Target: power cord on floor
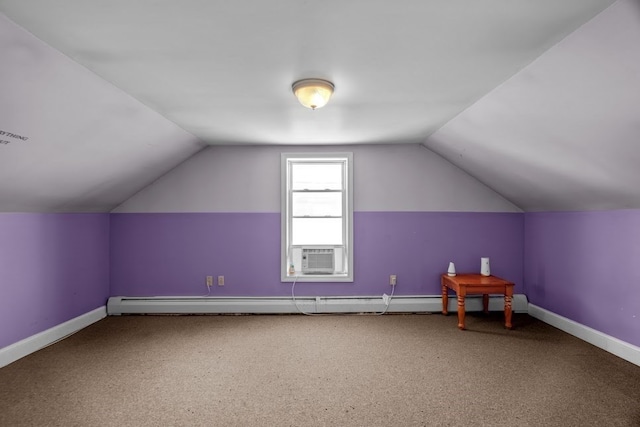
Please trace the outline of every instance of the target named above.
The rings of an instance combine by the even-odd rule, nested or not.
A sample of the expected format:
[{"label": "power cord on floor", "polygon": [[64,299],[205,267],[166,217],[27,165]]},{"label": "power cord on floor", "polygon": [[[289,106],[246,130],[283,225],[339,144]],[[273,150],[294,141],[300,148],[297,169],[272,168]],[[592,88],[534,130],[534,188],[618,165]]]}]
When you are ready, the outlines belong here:
[{"label": "power cord on floor", "polygon": [[206,297],[210,297],[211,295],[211,284],[210,286],[208,283],[204,285],[207,287],[207,293],[206,295],[202,295],[200,296],[204,298]]},{"label": "power cord on floor", "polygon": [[[296,275],[292,284],[291,291],[292,300],[297,310],[301,314],[310,316],[327,315],[349,315],[355,313],[340,313],[336,312],[332,313],[312,313],[306,312],[300,308],[297,302],[295,295],[295,286],[300,275]],[[375,315],[382,315],[387,312],[394,295],[396,285],[393,285],[391,294],[385,299],[383,298],[385,305],[385,309],[381,312],[375,312],[371,314]]]},{"label": "power cord on floor", "polygon": [[[392,286],[392,291],[390,295],[387,298],[385,302],[385,307],[383,311],[378,313],[379,312],[373,313],[376,315],[382,315],[386,313],[390,305],[392,299],[394,295],[396,285]],[[383,298],[384,300],[384,295]]]},{"label": "power cord on floor", "polygon": [[313,315],[319,315],[322,313],[310,313],[306,312],[299,307],[295,296],[295,286],[297,281],[299,277],[297,274],[295,277],[294,275],[294,282],[293,280],[291,291],[292,299],[296,308],[300,314],[312,316]]}]

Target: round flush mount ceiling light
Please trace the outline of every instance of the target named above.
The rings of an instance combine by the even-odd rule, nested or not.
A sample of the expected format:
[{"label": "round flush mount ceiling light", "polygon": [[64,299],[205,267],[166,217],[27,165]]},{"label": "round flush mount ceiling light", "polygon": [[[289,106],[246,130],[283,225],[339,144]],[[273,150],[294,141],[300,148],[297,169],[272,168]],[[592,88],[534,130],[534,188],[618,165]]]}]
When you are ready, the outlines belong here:
[{"label": "round flush mount ceiling light", "polygon": [[320,108],[327,104],[334,90],[334,85],[330,81],[319,79],[304,79],[293,82],[292,89],[299,102],[304,106],[313,110]]}]

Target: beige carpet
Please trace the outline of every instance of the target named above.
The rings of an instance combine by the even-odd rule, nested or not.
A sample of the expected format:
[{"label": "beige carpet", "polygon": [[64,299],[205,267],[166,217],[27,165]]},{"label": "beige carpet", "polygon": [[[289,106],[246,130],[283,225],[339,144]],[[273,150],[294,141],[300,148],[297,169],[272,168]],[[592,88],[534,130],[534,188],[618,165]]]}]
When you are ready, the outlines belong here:
[{"label": "beige carpet", "polygon": [[503,330],[499,313],[488,315],[468,313],[466,331],[456,330],[456,316],[429,315],[263,316],[139,316],[109,317],[58,343],[0,369],[0,426],[622,426],[640,426],[640,368],[525,315],[515,315],[513,331]]}]

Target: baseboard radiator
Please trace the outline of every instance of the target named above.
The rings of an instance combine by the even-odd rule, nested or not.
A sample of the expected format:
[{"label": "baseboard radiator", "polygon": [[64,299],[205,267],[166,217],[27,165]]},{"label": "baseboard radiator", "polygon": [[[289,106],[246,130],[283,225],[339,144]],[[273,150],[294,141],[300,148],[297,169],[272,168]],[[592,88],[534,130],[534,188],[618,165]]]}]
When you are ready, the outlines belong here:
[{"label": "baseboard radiator", "polygon": [[[121,296],[108,298],[107,315],[141,314],[293,314],[302,312],[318,314],[325,313],[371,313],[382,312],[386,306],[381,296],[347,297],[296,297],[295,303],[291,297],[130,297]],[[442,312],[442,296],[430,296],[396,296],[391,300],[387,313]],[[528,309],[528,302],[525,294],[516,294],[513,298],[512,306],[514,312],[526,313]],[[466,311],[482,311],[482,299],[478,296],[470,296],[465,300]],[[490,296],[489,311],[504,311],[504,298],[501,296]],[[451,296],[447,307],[451,313],[457,313],[457,299]]]}]

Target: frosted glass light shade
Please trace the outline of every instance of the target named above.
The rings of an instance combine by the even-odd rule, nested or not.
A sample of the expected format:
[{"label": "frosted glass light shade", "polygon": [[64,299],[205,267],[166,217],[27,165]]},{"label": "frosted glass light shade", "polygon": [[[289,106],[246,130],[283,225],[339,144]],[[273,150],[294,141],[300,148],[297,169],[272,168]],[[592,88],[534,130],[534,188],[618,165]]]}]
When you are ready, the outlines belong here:
[{"label": "frosted glass light shade", "polygon": [[334,89],[334,85],[328,81],[320,79],[306,79],[293,82],[292,88],[295,95],[302,105],[313,110],[320,108],[326,105],[332,95]]}]

